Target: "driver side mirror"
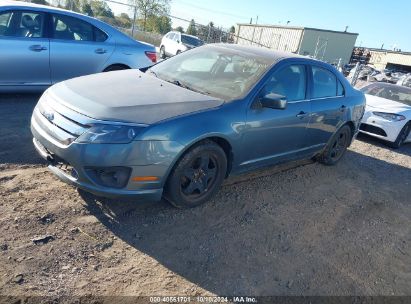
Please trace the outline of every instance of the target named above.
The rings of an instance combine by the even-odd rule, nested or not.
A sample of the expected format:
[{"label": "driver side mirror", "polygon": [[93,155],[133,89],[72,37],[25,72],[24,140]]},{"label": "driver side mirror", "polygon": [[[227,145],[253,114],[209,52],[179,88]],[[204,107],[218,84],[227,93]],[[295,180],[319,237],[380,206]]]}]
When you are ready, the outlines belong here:
[{"label": "driver side mirror", "polygon": [[259,98],[260,103],[263,108],[268,108],[284,110],[286,108],[287,104],[287,100],[285,96],[273,93],[270,93],[263,96]]}]

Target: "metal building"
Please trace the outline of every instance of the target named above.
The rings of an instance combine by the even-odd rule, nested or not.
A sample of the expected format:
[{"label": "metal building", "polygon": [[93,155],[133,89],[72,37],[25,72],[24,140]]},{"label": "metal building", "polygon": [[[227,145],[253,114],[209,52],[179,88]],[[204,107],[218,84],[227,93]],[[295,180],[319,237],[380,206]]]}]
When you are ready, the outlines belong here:
[{"label": "metal building", "polygon": [[237,24],[236,33],[236,43],[246,45],[257,45],[283,51],[291,52],[309,56],[331,63],[338,63],[340,59],[342,64],[348,63],[350,59],[352,51],[356,41],[358,34],[348,32],[327,30],[304,27],[273,25]]},{"label": "metal building", "polygon": [[378,49],[368,49],[371,55],[368,63],[374,65],[378,70],[389,69],[407,72],[411,72],[411,52],[406,52],[394,51]]}]

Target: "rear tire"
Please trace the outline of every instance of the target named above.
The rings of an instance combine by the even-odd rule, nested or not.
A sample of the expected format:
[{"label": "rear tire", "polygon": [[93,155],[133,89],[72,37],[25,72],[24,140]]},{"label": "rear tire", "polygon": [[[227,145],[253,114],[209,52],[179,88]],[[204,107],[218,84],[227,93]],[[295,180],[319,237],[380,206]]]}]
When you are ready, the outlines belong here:
[{"label": "rear tire", "polygon": [[117,64],[113,65],[112,65],[106,68],[103,72],[107,72],[114,71],[130,69],[128,66]]},{"label": "rear tire", "polygon": [[160,57],[161,59],[165,59],[166,57],[165,48],[166,47],[162,46],[160,48]]},{"label": "rear tire", "polygon": [[389,143],[389,147],[390,146],[395,149],[396,149],[400,148],[403,144],[405,140],[408,136],[411,130],[411,122],[408,122],[402,129],[398,135],[396,141],[392,143]]},{"label": "rear tire", "polygon": [[222,148],[211,140],[205,140],[189,149],[177,163],[173,169],[166,183],[164,195],[165,199],[178,208],[192,208],[200,205],[211,199],[218,191],[225,177],[227,169],[227,160],[226,155]]},{"label": "rear tire", "polygon": [[344,125],[337,131],[327,145],[325,149],[318,158],[318,161],[326,165],[335,165],[342,157],[345,153],[352,139],[352,133],[351,129],[348,125]]},{"label": "rear tire", "polygon": [[176,52],[176,56],[177,55],[181,54],[181,50],[179,50]]}]

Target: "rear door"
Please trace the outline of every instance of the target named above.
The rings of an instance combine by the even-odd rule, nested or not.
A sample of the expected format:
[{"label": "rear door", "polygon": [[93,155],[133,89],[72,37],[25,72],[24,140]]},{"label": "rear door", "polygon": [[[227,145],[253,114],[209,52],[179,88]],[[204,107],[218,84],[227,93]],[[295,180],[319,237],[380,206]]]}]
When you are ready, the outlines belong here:
[{"label": "rear door", "polygon": [[81,19],[66,15],[52,13],[52,30],[50,44],[50,57],[51,79],[53,84],[71,78],[103,71],[104,65],[114,50],[115,44],[108,35],[91,24]]},{"label": "rear door", "polygon": [[46,23],[46,14],[42,12],[20,10],[0,11],[0,86],[18,85],[45,86],[50,85],[49,58],[49,39],[47,38]]},{"label": "rear door", "polygon": [[[247,114],[247,123],[244,135],[244,147],[247,147],[246,157],[241,164],[246,167],[257,167],[275,163],[287,159],[300,156],[310,144],[307,127],[309,122],[311,109],[309,100],[307,100],[307,86],[308,82],[306,68],[305,64],[287,64],[275,72],[273,74],[260,92]],[[287,100],[287,106],[284,110],[279,109],[263,108],[258,105],[258,98],[269,93],[274,93],[284,96]]]},{"label": "rear door", "polygon": [[310,69],[310,76],[312,80],[311,95],[311,118],[309,126],[309,133],[313,145],[319,145],[327,143],[330,138],[341,125],[343,121],[346,109],[344,102],[345,98],[344,97],[345,94],[344,87],[333,72],[321,66],[312,65]]}]

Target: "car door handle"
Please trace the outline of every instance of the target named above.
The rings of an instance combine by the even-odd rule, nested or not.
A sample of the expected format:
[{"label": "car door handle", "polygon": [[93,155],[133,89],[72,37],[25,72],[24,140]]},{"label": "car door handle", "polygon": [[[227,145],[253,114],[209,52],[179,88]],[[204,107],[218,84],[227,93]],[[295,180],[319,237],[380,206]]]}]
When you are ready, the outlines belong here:
[{"label": "car door handle", "polygon": [[46,47],[39,45],[32,45],[28,48],[32,51],[38,52],[42,51],[47,50],[47,47]]},{"label": "car door handle", "polygon": [[340,111],[343,112],[345,111],[346,107],[347,106],[343,105],[340,107]]},{"label": "car door handle", "polygon": [[296,117],[301,119],[309,115],[307,114],[309,113],[303,112],[305,111],[300,111],[296,116]]},{"label": "car door handle", "polygon": [[100,48],[98,49],[97,50],[96,48],[95,53],[99,54],[103,54],[107,52],[107,50]]}]

